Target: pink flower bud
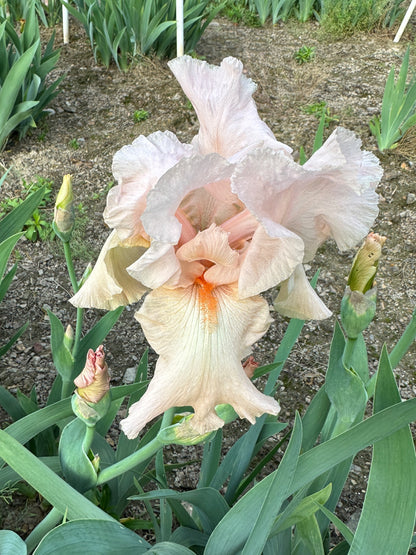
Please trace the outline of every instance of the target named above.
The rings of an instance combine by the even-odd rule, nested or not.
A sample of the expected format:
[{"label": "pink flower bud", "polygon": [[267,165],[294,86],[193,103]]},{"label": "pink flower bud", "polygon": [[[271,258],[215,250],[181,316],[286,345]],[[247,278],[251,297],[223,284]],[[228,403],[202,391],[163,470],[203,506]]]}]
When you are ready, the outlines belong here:
[{"label": "pink flower bud", "polygon": [[77,390],[78,395],[87,401],[93,403],[98,403],[109,390],[109,383],[110,379],[107,365],[105,361],[105,356],[103,347],[101,344],[94,352],[91,348],[88,352],[85,366],[82,372],[74,381],[74,382],[78,389]]}]

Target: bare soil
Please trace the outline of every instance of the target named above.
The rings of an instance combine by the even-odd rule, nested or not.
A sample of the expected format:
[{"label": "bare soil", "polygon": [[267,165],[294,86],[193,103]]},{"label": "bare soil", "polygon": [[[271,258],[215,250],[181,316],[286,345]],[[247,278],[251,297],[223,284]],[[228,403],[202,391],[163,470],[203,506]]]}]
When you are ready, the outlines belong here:
[{"label": "bare soil", "polygon": [[[318,120],[301,110],[303,106],[325,101],[338,122],[330,122],[326,135],[338,124],[353,130],[362,139],[364,148],[377,154],[385,171],[380,187],[380,213],[373,230],[388,237],[378,274],[378,314],[366,333],[372,372],[375,368],[384,341],[391,350],[407,325],[416,302],[416,165],[415,137],[410,134],[395,151],[379,154],[368,126],[369,119],[380,110],[385,80],[392,65],[399,65],[409,41],[414,41],[414,27],[410,26],[399,44],[393,43],[393,35],[381,30],[335,41],[322,33],[316,24],[292,23],[261,28],[249,28],[218,19],[209,26],[197,49],[198,54],[214,65],[230,54],[242,60],[247,73],[258,85],[255,97],[259,113],[280,140],[298,151],[302,144],[310,155]],[[10,176],[0,192],[0,200],[20,194],[22,180],[33,181],[38,176],[52,180],[56,195],[64,174],[73,174],[78,216],[74,245],[76,268],[80,276],[89,260],[95,260],[108,232],[102,218],[107,187],[112,180],[111,165],[114,153],[139,135],[169,129],[186,143],[198,132],[197,118],[164,61],[146,57],[125,73],[97,65],[82,29],[71,21],[71,43],[64,47],[54,77],[66,74],[60,93],[51,106],[53,113],[21,143],[11,142],[0,155],[0,161],[4,168],[12,167]],[[0,306],[1,344],[26,321],[30,322],[29,328],[14,348],[0,360],[0,383],[14,393],[19,389],[28,394],[34,384],[43,402],[55,375],[49,342],[49,325],[46,310],[52,310],[66,325],[75,323],[75,310],[68,302],[71,292],[60,243],[56,241],[30,242],[22,239],[18,246],[19,269],[6,298]],[[308,272],[310,276],[321,267],[318,292],[334,315],[326,321],[307,323],[281,376],[281,385],[277,394],[282,406],[282,419],[291,421],[296,410],[303,412],[324,379],[330,341],[354,252],[339,253],[334,243],[327,243],[319,251]],[[133,317],[135,307],[127,307],[105,343],[113,384],[120,384],[127,368],[134,367],[147,347],[142,331]],[[365,452],[356,458],[348,485],[339,506],[340,517],[352,523],[360,512],[371,457]],[[11,507],[0,500],[0,521],[3,527],[14,529],[25,536],[39,517],[39,505],[14,495]],[[254,354],[260,363],[271,362],[288,322],[276,313],[268,334],[255,346]],[[416,390],[413,346],[398,368],[397,377],[403,399],[414,397]],[[189,465],[172,477],[175,487],[195,487],[196,467]],[[303,45],[316,48],[313,61],[300,65],[294,59],[295,52]],[[187,452],[177,447],[170,452],[175,460],[190,460],[201,453],[198,449]],[[136,110],[147,110],[150,118],[137,124],[133,117]],[[242,421],[229,430],[230,442],[246,427]],[[102,314],[95,311],[87,311],[87,326],[91,326]],[[8,423],[6,414],[1,412],[2,428]],[[58,29],[57,44],[62,41]],[[416,62],[413,50],[410,61]],[[152,367],[156,357],[151,353]]]}]

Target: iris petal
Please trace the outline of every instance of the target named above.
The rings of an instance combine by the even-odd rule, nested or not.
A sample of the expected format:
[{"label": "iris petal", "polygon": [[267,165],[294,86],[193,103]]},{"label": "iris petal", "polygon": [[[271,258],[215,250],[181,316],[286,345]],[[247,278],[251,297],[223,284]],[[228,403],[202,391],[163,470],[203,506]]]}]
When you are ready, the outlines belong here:
[{"label": "iris petal", "polygon": [[154,377],[140,401],[131,407],[128,417],[120,425],[128,437],[135,437],[151,419],[173,406],[193,406],[195,413],[192,424],[196,431],[202,434],[222,426],[223,422],[214,411],[215,406],[221,404],[231,404],[238,414],[253,423],[256,417],[266,412],[277,415],[280,406],[274,399],[259,392],[248,378],[240,361],[249,354],[251,345],[265,333],[271,320],[267,303],[260,297],[238,300],[236,287],[228,285],[216,287],[202,283],[196,283],[190,287],[173,289],[161,288],[150,293],[136,316],[142,327],[149,342],[159,355]]}]

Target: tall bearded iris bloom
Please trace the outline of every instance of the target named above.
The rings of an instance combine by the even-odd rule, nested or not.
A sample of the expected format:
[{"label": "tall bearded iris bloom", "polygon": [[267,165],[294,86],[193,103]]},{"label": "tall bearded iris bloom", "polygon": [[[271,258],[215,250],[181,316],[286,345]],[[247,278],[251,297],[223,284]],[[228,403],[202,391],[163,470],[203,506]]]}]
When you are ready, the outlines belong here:
[{"label": "tall bearded iris bloom", "polygon": [[202,434],[222,426],[223,422],[215,412],[216,405],[230,404],[240,416],[252,422],[263,413],[278,414],[279,406],[276,400],[259,392],[250,381],[241,362],[267,330],[271,320],[267,303],[259,294],[281,283],[275,306],[284,315],[302,318],[323,319],[331,314],[310,286],[303,271],[303,263],[310,260],[321,243],[332,236],[340,249],[350,248],[366,234],[377,214],[376,186],[383,174],[374,155],[360,150],[360,141],[350,132],[338,128],[305,165],[299,166],[291,157],[291,149],[275,139],[270,129],[259,118],[253,99],[254,83],[243,75],[241,62],[227,57],[218,68],[185,56],[169,62],[170,67],[195,108],[200,124],[199,132],[190,145],[183,144],[170,132],[156,132],[147,137],[141,136],[114,156],[113,171],[119,184],[109,192],[104,218],[112,231],[89,278],[72,300],[76,306],[112,309],[138,300],[147,292],[144,303],[135,316],[140,323],[149,342],[159,355],[153,379],[140,401],[132,406],[121,426],[129,438],[135,437],[147,422],[172,406],[193,406],[192,427]]}]

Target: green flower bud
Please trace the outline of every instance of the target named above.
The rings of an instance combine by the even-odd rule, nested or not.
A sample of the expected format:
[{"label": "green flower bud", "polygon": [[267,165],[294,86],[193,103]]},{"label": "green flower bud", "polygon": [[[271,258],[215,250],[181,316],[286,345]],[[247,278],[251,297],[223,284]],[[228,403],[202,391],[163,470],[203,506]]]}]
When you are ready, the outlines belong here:
[{"label": "green flower bud", "polygon": [[65,332],[63,340],[64,345],[70,352],[74,339],[74,333],[73,329],[71,325],[68,325]]},{"label": "green flower bud", "polygon": [[72,185],[72,175],[64,175],[63,182],[56,199],[55,205],[53,227],[56,234],[62,241],[67,242],[69,241],[74,227],[75,219]]},{"label": "green flower bud", "polygon": [[91,348],[87,353],[86,362],[83,371],[74,381],[77,388],[72,398],[72,408],[75,414],[89,426],[92,426],[106,414],[110,405],[111,401],[109,382],[110,378],[102,344],[94,352]]},{"label": "green flower bud", "polygon": [[381,255],[382,248],[387,238],[374,233],[370,233],[357,253],[354,259],[347,283],[351,291],[358,291],[365,293],[372,288],[373,288],[374,280],[377,270],[379,260]]},{"label": "green flower bud", "polygon": [[76,390],[71,399],[71,403],[72,409],[75,415],[84,422],[87,426],[92,427],[102,418],[106,415],[111,403],[111,396],[109,391],[101,399],[101,400],[95,403],[89,402],[80,396]]},{"label": "green flower bud", "polygon": [[360,333],[365,330],[374,318],[376,310],[376,289],[374,281],[383,244],[385,243],[386,238],[374,233],[370,233],[359,250],[354,260],[348,280],[348,285],[341,303],[341,321],[347,336],[351,339],[357,338]]},{"label": "green flower bud", "polygon": [[376,288],[371,289],[364,294],[359,291],[352,291],[348,286],[341,303],[341,322],[346,333],[349,338],[354,339],[358,337],[361,332],[365,330],[374,318],[376,310]]}]

